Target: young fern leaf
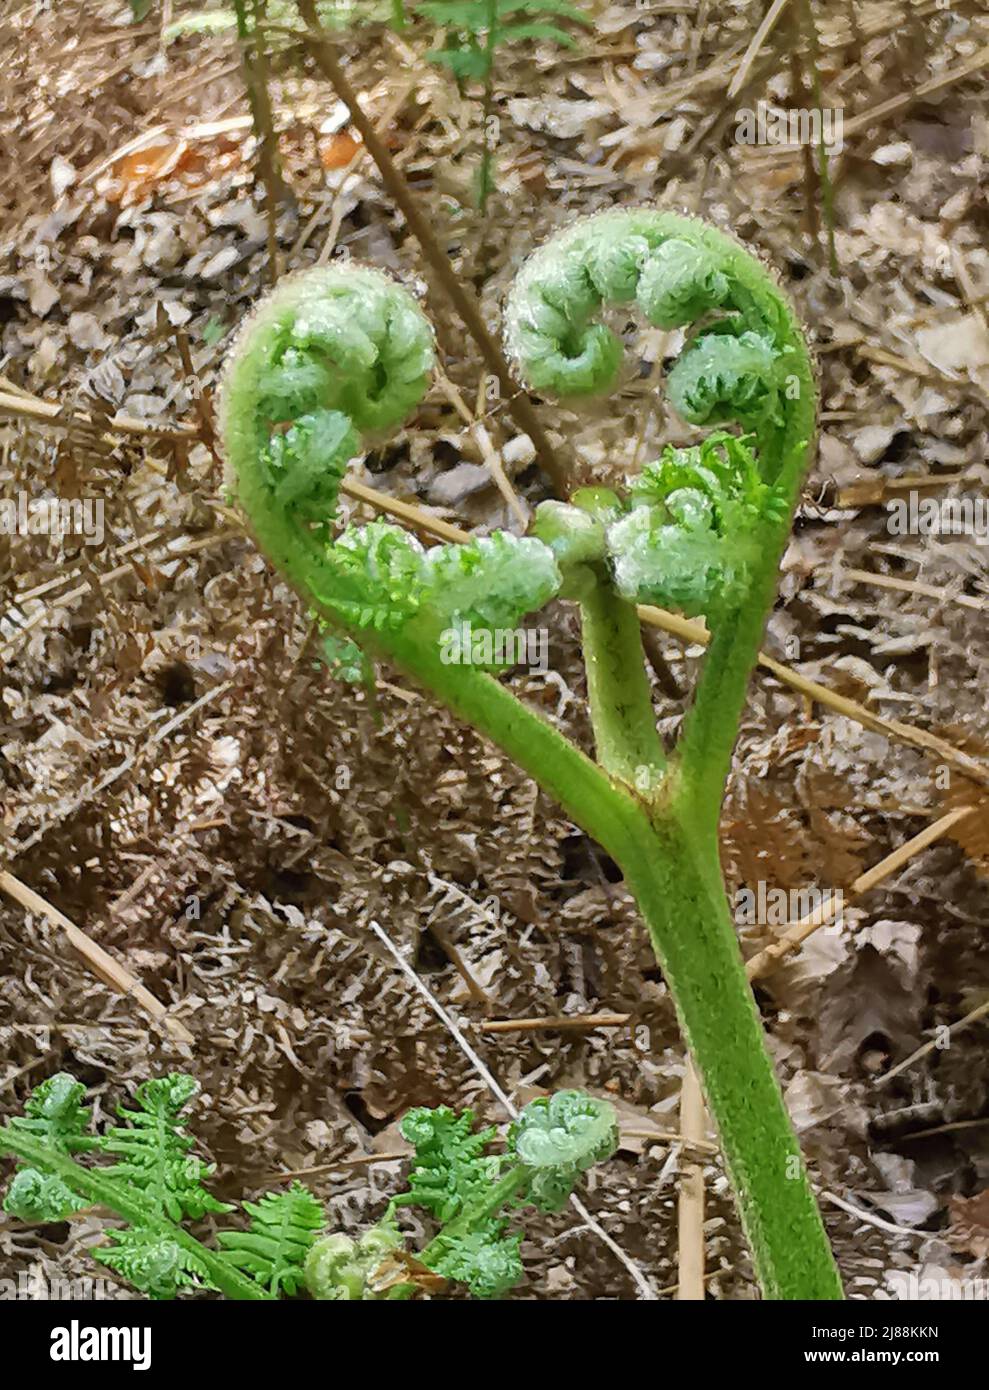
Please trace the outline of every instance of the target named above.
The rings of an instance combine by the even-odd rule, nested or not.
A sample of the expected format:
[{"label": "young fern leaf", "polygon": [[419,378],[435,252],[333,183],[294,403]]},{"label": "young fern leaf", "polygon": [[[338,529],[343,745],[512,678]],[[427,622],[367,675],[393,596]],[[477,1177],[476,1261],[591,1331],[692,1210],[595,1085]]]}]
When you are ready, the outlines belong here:
[{"label": "young fern leaf", "polygon": [[[423,1262],[439,1276],[466,1284],[477,1298],[494,1298],[518,1282],[523,1273],[519,1248],[522,1234],[507,1234],[507,1221],[494,1214],[504,1201],[496,1198],[492,1210],[492,1194],[498,1194],[503,1160],[485,1151],[498,1133],[493,1125],[474,1131],[474,1117],[470,1109],[457,1113],[443,1106],[435,1109],[420,1108],[408,1111],[401,1123],[402,1135],[416,1147],[415,1163],[409,1177],[409,1191],[392,1200],[389,1212],[409,1203],[426,1208],[444,1227],[423,1253]],[[510,1180],[504,1200],[518,1190],[519,1182]]]},{"label": "young fern leaf", "polygon": [[609,1104],[576,1090],[564,1090],[534,1101],[525,1107],[509,1132],[509,1148],[530,1173],[525,1196],[542,1210],[551,1212],[561,1210],[582,1176],[590,1167],[611,1157],[617,1148],[619,1135],[615,1111]]},{"label": "young fern leaf", "polygon": [[415,1146],[415,1162],[409,1177],[409,1191],[393,1200],[392,1207],[413,1204],[427,1208],[440,1222],[450,1222],[474,1202],[486,1194],[497,1177],[501,1166],[498,1157],[485,1151],[498,1132],[493,1125],[474,1132],[474,1115],[469,1109],[459,1113],[442,1106],[433,1109],[417,1108],[407,1112],[400,1125],[403,1137]]},{"label": "young fern leaf", "polygon": [[[615,382],[622,356],[622,340],[597,317],[603,307],[635,302],[646,319],[659,328],[671,329],[713,320],[688,340],[666,383],[672,404],[692,424],[733,421],[758,432],[762,469],[768,482],[785,473],[788,487],[805,457],[813,421],[816,393],[805,352],[797,351],[797,326],[767,275],[737,243],[706,224],[670,213],[642,209],[604,212],[588,218],[548,242],[527,261],[518,276],[508,301],[506,330],[509,348],[529,386],[565,397],[609,392]],[[798,405],[784,409],[787,399]]]},{"label": "young fern leaf", "polygon": [[588,1167],[611,1156],[617,1144],[618,1132],[613,1107],[577,1091],[567,1091],[527,1105],[509,1131],[507,1153],[502,1157],[484,1152],[497,1134],[493,1126],[474,1132],[472,1111],[457,1113],[447,1109],[409,1111],[402,1121],[402,1134],[416,1146],[415,1164],[409,1180],[410,1191],[392,1200],[389,1212],[411,1203],[427,1208],[444,1226],[422,1254],[423,1263],[442,1277],[465,1283],[478,1298],[495,1298],[521,1279],[520,1233],[511,1231],[502,1212],[530,1202],[545,1211],[559,1211]]},{"label": "young fern leaf", "polygon": [[76,1195],[58,1175],[45,1173],[34,1167],[22,1167],[15,1173],[3,1202],[3,1210],[21,1221],[28,1223],[47,1223],[63,1221],[79,1210],[82,1205]]},{"label": "young fern leaf", "polygon": [[[574,497],[605,529],[603,557],[564,570],[566,585],[580,598],[591,717],[599,760],[610,773],[646,797],[650,830],[613,849],[645,918],[714,1116],[763,1289],[768,1297],[841,1298],[840,1280],[765,1045],[725,895],[718,855],[718,819],[741,710],[814,436],[817,397],[809,353],[795,313],[769,273],[733,239],[695,219],[646,209],[602,213],[577,224],[541,247],[522,268],[508,302],[506,341],[528,386],[565,397],[608,392],[618,377],[623,341],[601,317],[605,309],[634,303],[647,321],[663,329],[684,328],[685,344],[665,383],[672,406],[690,423],[739,424],[748,438],[713,435],[696,450],[668,450],[631,490],[630,501]],[[713,635],[682,735],[669,763],[649,739],[656,729],[633,602],[661,602],[707,618]],[[546,528],[574,532],[574,519],[568,511],[546,518]]]},{"label": "young fern leaf", "polygon": [[107,1244],[92,1251],[94,1257],[132,1284],[137,1290],[156,1300],[171,1300],[183,1288],[217,1290],[217,1285],[211,1280],[208,1262],[193,1250],[187,1249],[160,1230],[151,1226],[107,1231]]},{"label": "young fern leaf", "polygon": [[430,1268],[443,1278],[465,1284],[476,1298],[485,1300],[497,1298],[520,1282],[524,1273],[520,1251],[522,1232],[506,1234],[507,1222],[500,1219],[487,1219],[464,1233],[441,1234],[431,1243],[428,1263]]},{"label": "young fern leaf", "polygon": [[325,1227],[325,1214],[321,1205],[301,1183],[294,1182],[287,1192],[265,1194],[258,1203],[244,1202],[244,1207],[251,1219],[247,1231],[221,1231],[216,1235],[225,1260],[259,1280],[274,1297],[282,1293],[295,1294],[305,1281],[304,1269],[310,1250]]},{"label": "young fern leaf", "polygon": [[[106,1207],[127,1225],[107,1232],[107,1242],[93,1254],[152,1298],[171,1298],[183,1287],[216,1289],[235,1299],[265,1299],[271,1296],[264,1286],[246,1277],[182,1228],[183,1217],[230,1210],[202,1188],[202,1179],[213,1170],[188,1152],[193,1142],[181,1132],[181,1111],[199,1088],[193,1077],[175,1073],[137,1087],[138,1110],[117,1112],[130,1124],[113,1127],[98,1138],[84,1132],[83,1123],[92,1117],[79,1102],[86,1088],[70,1076],[61,1073],[40,1085],[25,1104],[25,1114],[0,1126],[0,1154],[10,1154],[23,1165],[13,1177],[4,1208],[30,1222],[63,1219],[84,1206]],[[115,1164],[83,1166],[73,1155],[80,1152],[117,1155],[121,1160]]]},{"label": "young fern leaf", "polygon": [[375,1284],[374,1276],[389,1254],[402,1248],[401,1236],[390,1217],[386,1217],[356,1241],[340,1232],[320,1237],[310,1246],[304,1265],[305,1285],[313,1298],[322,1301],[373,1301],[382,1296],[391,1297],[396,1295],[379,1291]]},{"label": "young fern leaf", "polygon": [[[67,1155],[93,1147],[93,1139],[86,1131],[92,1117],[89,1108],[79,1103],[85,1092],[85,1086],[66,1073],[59,1073],[40,1084],[26,1102],[24,1115],[10,1118],[9,1126],[40,1141],[57,1153]],[[3,1203],[3,1210],[25,1222],[50,1222],[63,1220],[78,1210],[81,1204],[78,1198],[58,1175],[44,1172],[29,1166],[21,1166],[15,1175]]]},{"label": "young fern leaf", "polygon": [[631,511],[608,526],[606,544],[616,589],[624,598],[637,603],[654,603],[681,610],[689,616],[706,615],[715,621],[743,599],[764,546],[770,542],[786,511],[786,502],[777,489],[762,480],[752,447],[755,439],[718,432],[710,434],[701,445],[679,450],[669,445],[658,462],[647,466],[629,489]]},{"label": "young fern leaf", "polygon": [[12,1117],[9,1122],[11,1127],[40,1139],[57,1151],[68,1154],[84,1150],[93,1146],[93,1138],[87,1131],[92,1118],[90,1107],[80,1103],[85,1093],[85,1086],[67,1073],[58,1073],[40,1084],[32,1093],[25,1104],[23,1116]]},{"label": "young fern leaf", "polygon": [[136,1088],[137,1110],[120,1107],[117,1113],[128,1124],[114,1127],[96,1141],[95,1148],[118,1157],[116,1163],[104,1170],[105,1176],[140,1193],[158,1214],[177,1224],[185,1217],[198,1219],[208,1212],[221,1213],[234,1209],[214,1198],[202,1184],[216,1169],[191,1153],[195,1141],[183,1131],[182,1111],[199,1090],[198,1083],[189,1075],[174,1073],[144,1082]]}]

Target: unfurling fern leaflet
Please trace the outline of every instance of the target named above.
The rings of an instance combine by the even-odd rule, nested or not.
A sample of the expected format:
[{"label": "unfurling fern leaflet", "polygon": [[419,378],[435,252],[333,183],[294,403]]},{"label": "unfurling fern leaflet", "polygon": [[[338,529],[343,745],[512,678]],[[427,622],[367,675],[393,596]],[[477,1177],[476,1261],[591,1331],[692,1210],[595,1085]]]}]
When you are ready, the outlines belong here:
[{"label": "unfurling fern leaflet", "polygon": [[416,1159],[409,1181],[409,1192],[393,1199],[388,1213],[410,1204],[423,1206],[444,1225],[422,1254],[422,1262],[446,1279],[466,1283],[477,1298],[495,1298],[521,1280],[520,1232],[511,1230],[506,1212],[529,1203],[548,1211],[560,1210],[586,1169],[612,1155],[619,1139],[615,1114],[610,1104],[576,1091],[565,1091],[526,1105],[509,1131],[505,1154],[488,1152],[497,1134],[493,1126],[475,1131],[472,1111],[456,1113],[446,1108],[411,1110],[402,1120],[402,1133],[416,1148]]},{"label": "unfurling fern leaflet", "polygon": [[[621,337],[600,318],[604,309],[633,304],[657,328],[689,330],[686,342],[665,383],[671,404],[690,424],[736,421],[747,433],[741,438],[719,431],[697,447],[669,449],[631,487],[626,502],[610,494],[607,532],[593,555],[569,563],[605,562],[618,591],[625,599],[659,604],[716,620],[746,599],[753,558],[780,545],[806,460],[816,396],[807,355],[786,305],[751,256],[717,230],[695,220],[645,209],[598,214],[554,238],[531,257],[517,277],[507,308],[507,341],[526,381],[535,388],[566,397],[608,392],[615,385],[623,353]],[[575,537],[587,523],[546,503],[535,534],[557,536],[555,551],[568,572],[561,536]]]},{"label": "unfurling fern leaflet", "polygon": [[390,278],[364,267],[342,266],[305,272],[284,282],[252,313],[231,349],[218,411],[230,485],[268,556],[315,602],[321,615],[364,647],[376,648],[376,635],[413,627],[414,645],[434,644],[441,629],[456,622],[509,626],[557,592],[561,578],[552,555],[538,540],[499,533],[463,544],[424,548],[402,528],[379,520],[332,536],[340,485],[348,460],[360,452],[363,442],[399,425],[425,394],[433,361],[432,331],[411,295]]}]

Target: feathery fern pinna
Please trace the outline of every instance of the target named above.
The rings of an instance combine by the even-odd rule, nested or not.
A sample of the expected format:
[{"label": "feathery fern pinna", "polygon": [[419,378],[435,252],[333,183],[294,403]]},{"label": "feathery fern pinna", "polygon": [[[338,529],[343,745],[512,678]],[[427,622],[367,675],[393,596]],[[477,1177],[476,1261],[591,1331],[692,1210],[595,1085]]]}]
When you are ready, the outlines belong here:
[{"label": "feathery fern pinna", "polygon": [[[772,1298],[840,1298],[841,1287],[797,1142],[774,1075],[736,939],[719,864],[717,825],[739,719],[814,434],[817,397],[808,350],[792,308],[765,267],[729,236],[699,220],[645,209],[594,215],[552,239],[521,268],[507,306],[507,344],[528,387],[571,398],[611,390],[619,371],[623,343],[599,317],[608,305],[633,305],[658,328],[687,330],[684,348],[665,380],[671,405],[693,425],[735,424],[742,432],[716,431],[690,449],[670,449],[621,495],[597,488],[539,507],[533,536],[498,535],[425,550],[401,529],[379,522],[334,533],[336,492],[348,458],[408,415],[428,387],[433,336],[416,303],[398,284],[370,270],[342,267],[313,270],[284,283],[256,309],[230,353],[219,415],[232,486],[260,547],[314,609],[369,655],[396,665],[512,756],[620,866],[642,912],[705,1088],[763,1291]],[[579,602],[597,761],[593,762],[483,669],[441,661],[440,635],[454,621],[509,627],[557,593]],[[669,755],[656,732],[635,604],[663,603],[706,618],[713,636],[681,738]]]},{"label": "feathery fern pinna", "polygon": [[[185,1133],[183,1111],[199,1089],[193,1077],[177,1072],[138,1085],[135,1110],[119,1109],[120,1124],[93,1135],[89,1108],[81,1103],[86,1087],[64,1072],[43,1082],[25,1103],[25,1113],[0,1126],[0,1154],[11,1154],[19,1165],[7,1191],[3,1210],[29,1223],[58,1222],[95,1203],[125,1223],[107,1231],[107,1244],[94,1250],[95,1257],[152,1299],[173,1299],[181,1289],[217,1290],[234,1299],[268,1300],[307,1291],[316,1300],[405,1299],[424,1289],[439,1290],[449,1281],[463,1282],[478,1298],[494,1298],[521,1280],[520,1231],[509,1232],[506,1208],[560,1209],[588,1167],[612,1155],[618,1136],[614,1111],[607,1103],[575,1091],[560,1092],[526,1106],[509,1130],[504,1154],[488,1152],[497,1132],[493,1125],[475,1133],[471,1111],[415,1109],[406,1113],[401,1128],[416,1151],[409,1191],[395,1196],[381,1220],[355,1240],[341,1233],[325,1234],[325,1210],[301,1182],[242,1205],[248,1218],[246,1229],[220,1229],[215,1250],[185,1230],[185,1222],[234,1210],[213,1197],[204,1184],[214,1170],[193,1153],[194,1140]],[[410,1203],[425,1208],[439,1225],[436,1235],[417,1256],[406,1250],[395,1213]],[[115,1163],[83,1165],[74,1155],[114,1155]]]}]

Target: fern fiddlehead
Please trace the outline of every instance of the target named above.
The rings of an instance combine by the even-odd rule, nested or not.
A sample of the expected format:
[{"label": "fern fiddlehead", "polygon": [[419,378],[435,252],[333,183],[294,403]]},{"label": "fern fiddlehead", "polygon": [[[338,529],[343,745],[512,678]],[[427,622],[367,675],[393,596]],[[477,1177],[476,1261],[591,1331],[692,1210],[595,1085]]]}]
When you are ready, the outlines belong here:
[{"label": "fern fiddlehead", "polygon": [[[545,244],[523,267],[509,299],[506,338],[524,379],[534,388],[566,397],[607,393],[617,381],[624,344],[600,316],[611,307],[633,304],[655,327],[686,330],[684,347],[666,378],[666,393],[675,410],[692,425],[736,424],[744,435],[716,431],[695,447],[668,450],[633,483],[624,498],[595,490],[537,520],[537,534],[586,532],[580,510],[600,521],[596,555],[575,557],[556,541],[566,587],[578,585],[592,719],[600,761],[647,796],[652,824],[652,850],[625,845],[616,855],[642,911],[678,1009],[682,1030],[699,1066],[764,1290],[774,1297],[841,1297],[841,1288],[799,1152],[765,1049],[724,892],[717,845],[718,818],[740,714],[799,489],[810,458],[816,415],[816,391],[809,353],[792,309],[767,270],[735,241],[698,220],[646,209],[592,216]],[[628,605],[655,602],[707,619],[713,636],[683,733],[668,765],[661,751],[651,756],[643,731],[652,723],[651,699],[643,683],[641,642]]]},{"label": "fern fiddlehead", "polygon": [[[617,861],[642,910],[706,1088],[763,1288],[769,1297],[840,1297],[840,1286],[802,1160],[770,1063],[729,915],[718,860],[717,821],[740,712],[813,435],[816,397],[809,355],[792,310],[762,265],[731,238],[694,219],[646,210],[600,214],[551,240],[522,267],[507,308],[507,341],[528,386],[569,397],[605,392],[616,380],[623,344],[599,316],[608,306],[634,304],[657,327],[688,329],[686,343],[666,382],[672,404],[690,422],[740,424],[744,435],[717,432],[693,448],[667,451],[623,496],[594,488],[540,508],[533,536],[501,535],[425,551],[400,529],[377,521],[332,539],[331,524],[343,465],[359,440],[408,414],[425,389],[431,355],[429,328],[406,291],[376,273],[345,268],[307,273],[274,293],[246,326],[230,356],[219,416],[233,485],[261,547],[315,609],[371,653],[402,668],[516,759]],[[456,617],[509,626],[559,592],[581,604],[590,708],[598,759],[596,765],[482,669],[444,664],[438,652],[441,629]],[[713,638],[681,741],[669,759],[657,733],[635,608],[638,601],[662,602],[708,618]]]}]

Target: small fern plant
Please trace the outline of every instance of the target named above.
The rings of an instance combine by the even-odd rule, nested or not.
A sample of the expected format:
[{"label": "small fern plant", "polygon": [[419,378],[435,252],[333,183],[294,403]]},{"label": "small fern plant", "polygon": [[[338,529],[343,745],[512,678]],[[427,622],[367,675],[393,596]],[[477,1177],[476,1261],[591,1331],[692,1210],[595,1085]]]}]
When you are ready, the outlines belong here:
[{"label": "small fern plant", "polygon": [[592,27],[591,17],[569,0],[420,0],[415,11],[432,20],[445,35],[442,45],[428,53],[429,60],[450,70],[462,92],[470,85],[479,84],[483,92],[481,157],[475,183],[476,200],[481,211],[485,212],[488,198],[495,188],[495,165],[499,123],[494,113],[495,73],[499,51],[507,45],[543,40],[571,49],[577,42],[565,24]]},{"label": "small fern plant", "polygon": [[[684,346],[665,381],[675,411],[693,426],[723,425],[688,449],[669,449],[624,490],[586,489],[538,508],[532,535],[496,534],[427,549],[397,526],[378,521],[336,532],[336,497],[346,464],[380,434],[404,421],[427,390],[433,357],[432,331],[410,294],[374,270],[350,266],[318,268],[286,280],[254,311],[230,351],[218,410],[230,486],[261,549],[331,629],[404,672],[512,757],[619,866],[640,908],[705,1089],[763,1291],[772,1298],[840,1298],[841,1286],[797,1141],[782,1099],[745,973],[720,867],[717,825],[738,724],[814,437],[817,395],[808,349],[793,310],[768,270],[736,241],[698,219],[643,209],[611,211],[580,221],[535,252],[518,274],[507,305],[507,344],[527,387],[566,399],[610,392],[619,375],[624,344],[601,315],[634,307],[657,328],[686,330]],[[510,629],[557,594],[579,604],[596,762],[513,695],[490,668],[450,661],[442,638],[451,628]],[[706,619],[713,635],[677,747],[667,750],[657,731],[636,610],[639,604],[664,604]]]},{"label": "small fern plant", "polygon": [[[400,1127],[415,1150],[408,1191],[393,1198],[381,1220],[358,1239],[326,1232],[326,1213],[317,1198],[300,1183],[243,1204],[247,1227],[217,1231],[215,1249],[186,1229],[186,1223],[234,1211],[234,1206],[217,1200],[205,1185],[215,1169],[194,1154],[194,1141],[185,1131],[184,1111],[199,1089],[194,1077],[176,1072],[138,1085],[135,1108],[118,1110],[120,1122],[95,1135],[82,1083],[63,1072],[43,1082],[28,1098],[23,1113],[0,1127],[0,1151],[19,1163],[3,1202],[4,1211],[29,1224],[62,1221],[91,1206],[102,1207],[124,1224],[106,1229],[106,1243],[93,1250],[94,1257],[151,1299],[172,1299],[182,1290],[215,1290],[233,1299],[267,1300],[304,1293],[321,1300],[398,1299],[441,1292],[452,1280],[464,1284],[479,1298],[497,1297],[524,1277],[519,1252],[522,1232],[509,1229],[510,1215],[527,1205],[546,1211],[560,1210],[588,1167],[611,1156],[619,1139],[614,1111],[608,1104],[576,1091],[563,1091],[528,1104],[508,1131],[503,1153],[491,1151],[498,1132],[493,1125],[476,1132],[472,1112],[421,1108],[407,1112]],[[436,1234],[418,1255],[406,1249],[397,1218],[398,1209],[413,1203],[435,1218]],[[81,1155],[113,1162],[79,1162]]]}]

